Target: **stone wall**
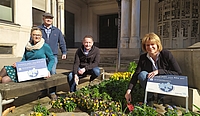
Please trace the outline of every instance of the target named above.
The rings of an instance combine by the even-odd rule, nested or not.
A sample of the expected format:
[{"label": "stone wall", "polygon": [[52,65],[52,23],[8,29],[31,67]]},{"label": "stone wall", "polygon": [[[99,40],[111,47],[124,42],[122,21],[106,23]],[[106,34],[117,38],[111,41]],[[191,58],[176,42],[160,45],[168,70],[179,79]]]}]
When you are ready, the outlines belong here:
[{"label": "stone wall", "polygon": [[[181,69],[183,74],[184,75],[188,77],[188,96],[189,94],[188,101],[188,106],[189,110],[193,111],[197,111],[199,110],[192,105],[195,105],[199,107],[200,105],[199,98],[200,100],[200,83],[199,85],[200,79],[200,75],[199,71],[200,67],[200,49],[178,49],[176,50],[171,50],[172,53],[175,58],[180,66]],[[172,96],[172,103],[176,104],[177,105],[182,107],[186,107],[186,99],[183,97]]]},{"label": "stone wall", "polygon": [[200,90],[200,86],[199,81],[200,83],[200,75],[199,70],[200,72],[200,49],[179,49],[175,50],[171,50],[172,53],[175,58],[180,66],[181,69],[183,74],[184,75],[188,76],[188,83],[189,87],[194,88]]}]

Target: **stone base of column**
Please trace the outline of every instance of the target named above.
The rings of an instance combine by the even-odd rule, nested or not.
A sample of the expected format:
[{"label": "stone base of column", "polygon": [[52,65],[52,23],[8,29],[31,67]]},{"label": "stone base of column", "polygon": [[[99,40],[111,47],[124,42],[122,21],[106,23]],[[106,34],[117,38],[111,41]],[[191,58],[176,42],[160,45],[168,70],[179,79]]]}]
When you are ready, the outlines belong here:
[{"label": "stone base of column", "polygon": [[129,48],[129,38],[123,37],[121,39],[120,48]]},{"label": "stone base of column", "polygon": [[123,58],[127,57],[128,58],[129,57],[130,59],[130,57],[134,60],[132,61],[139,59],[140,53],[140,48],[121,48],[120,51],[121,55],[120,53],[121,57],[125,57]]},{"label": "stone base of column", "polygon": [[140,48],[141,44],[140,45],[141,41],[140,43],[140,38],[137,36],[133,36],[130,38],[129,47],[130,48]]}]

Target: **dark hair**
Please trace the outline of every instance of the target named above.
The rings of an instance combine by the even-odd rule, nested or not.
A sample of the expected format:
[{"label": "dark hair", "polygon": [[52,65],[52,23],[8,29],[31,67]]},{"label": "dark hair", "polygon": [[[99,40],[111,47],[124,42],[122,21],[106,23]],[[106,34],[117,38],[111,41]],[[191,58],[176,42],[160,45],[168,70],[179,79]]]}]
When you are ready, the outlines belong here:
[{"label": "dark hair", "polygon": [[90,35],[86,35],[85,37],[84,35],[83,42],[85,38],[91,38],[92,40],[93,41],[94,41],[92,36]]}]

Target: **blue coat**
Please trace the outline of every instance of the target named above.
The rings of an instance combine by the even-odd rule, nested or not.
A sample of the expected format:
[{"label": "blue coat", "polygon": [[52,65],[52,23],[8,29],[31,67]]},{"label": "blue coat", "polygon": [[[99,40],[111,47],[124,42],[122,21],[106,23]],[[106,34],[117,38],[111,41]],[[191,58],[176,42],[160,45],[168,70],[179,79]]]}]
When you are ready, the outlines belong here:
[{"label": "blue coat", "polygon": [[47,58],[48,60],[47,67],[49,71],[51,71],[54,63],[55,61],[54,62],[54,57],[52,52],[51,49],[48,44],[44,43],[44,45],[39,49],[35,49],[30,51],[26,50],[25,51],[23,57],[21,61],[33,60],[38,59]]},{"label": "blue coat", "polygon": [[52,50],[54,55],[57,55],[58,53],[58,44],[60,49],[62,53],[63,54],[67,54],[66,48],[66,44],[62,33],[59,29],[54,26],[52,26],[50,36],[49,34],[49,38],[48,38],[46,33],[45,30],[44,24],[43,24],[40,26],[39,27],[42,31],[42,38],[46,39],[45,40],[45,44],[46,43],[50,46]]}]

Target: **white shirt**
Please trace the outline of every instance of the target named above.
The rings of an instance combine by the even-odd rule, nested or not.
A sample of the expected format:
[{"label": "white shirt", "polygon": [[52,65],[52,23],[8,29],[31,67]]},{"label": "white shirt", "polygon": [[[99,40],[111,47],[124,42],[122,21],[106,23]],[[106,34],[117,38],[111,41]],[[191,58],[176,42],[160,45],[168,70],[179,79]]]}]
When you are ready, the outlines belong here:
[{"label": "white shirt", "polygon": [[158,66],[157,63],[155,63],[158,61],[158,57],[160,53],[157,54],[156,62],[155,62],[151,56],[150,58],[150,56],[147,52],[147,58],[151,61],[153,65],[152,66],[153,71],[156,70],[158,70]]}]

